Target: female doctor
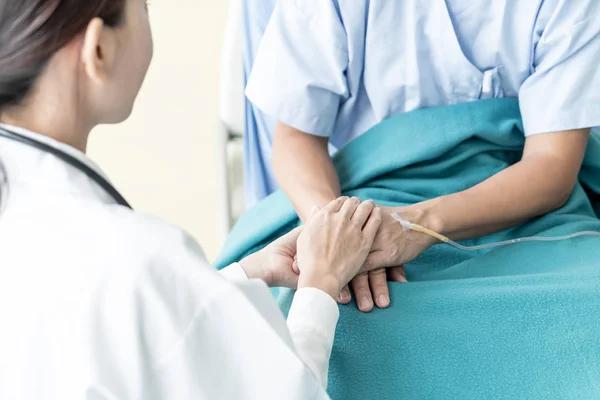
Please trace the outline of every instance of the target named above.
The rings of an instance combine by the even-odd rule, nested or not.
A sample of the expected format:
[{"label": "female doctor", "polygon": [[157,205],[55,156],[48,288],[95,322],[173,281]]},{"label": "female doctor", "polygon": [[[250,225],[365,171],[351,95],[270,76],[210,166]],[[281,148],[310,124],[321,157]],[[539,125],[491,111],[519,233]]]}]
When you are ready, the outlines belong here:
[{"label": "female doctor", "polygon": [[[261,42],[247,86],[247,96],[254,105],[278,122],[273,141],[273,167],[277,180],[294,205],[301,219],[306,219],[313,204],[326,204],[341,194],[338,177],[328,152],[329,143],[338,149],[387,117],[421,108],[439,106],[495,97],[518,97],[526,135],[522,160],[473,188],[421,203],[384,212],[384,220],[368,261],[369,265],[381,267],[353,280],[352,285],[360,310],[369,311],[375,306],[383,308],[390,304],[385,267],[393,280],[406,282],[402,265],[410,262],[434,243],[419,233],[406,233],[389,214],[399,212],[407,219],[457,240],[479,237],[515,226],[561,207],[569,197],[576,182],[591,128],[600,126],[600,0],[483,0],[279,0]],[[350,293],[345,289],[342,295],[345,303],[350,301]]]},{"label": "female doctor", "polygon": [[[2,165],[0,228],[0,316],[0,399],[293,399],[326,398],[327,369],[338,315],[336,301],[341,289],[358,271],[367,257],[381,220],[381,211],[370,202],[341,198],[316,211],[302,232],[297,230],[219,274],[210,268],[198,246],[183,232],[149,216],[133,212],[103,174],[84,154],[88,135],[95,124],[120,122],[129,115],[153,53],[146,0],[0,0],[0,158]],[[286,324],[265,284],[299,287]],[[294,274],[292,266],[296,255],[301,275]]]}]

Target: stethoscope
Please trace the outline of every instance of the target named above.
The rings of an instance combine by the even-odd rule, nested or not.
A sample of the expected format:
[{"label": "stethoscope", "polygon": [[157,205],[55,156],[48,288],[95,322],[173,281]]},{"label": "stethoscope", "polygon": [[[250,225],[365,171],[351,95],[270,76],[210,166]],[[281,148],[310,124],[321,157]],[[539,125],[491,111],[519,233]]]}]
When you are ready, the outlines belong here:
[{"label": "stethoscope", "polygon": [[68,154],[44,143],[35,140],[30,138],[8,130],[4,128],[0,128],[0,136],[40,150],[53,155],[63,161],[82,172],[91,179],[103,189],[120,205],[131,209],[132,208],[120,193],[103,177],[84,163]]}]

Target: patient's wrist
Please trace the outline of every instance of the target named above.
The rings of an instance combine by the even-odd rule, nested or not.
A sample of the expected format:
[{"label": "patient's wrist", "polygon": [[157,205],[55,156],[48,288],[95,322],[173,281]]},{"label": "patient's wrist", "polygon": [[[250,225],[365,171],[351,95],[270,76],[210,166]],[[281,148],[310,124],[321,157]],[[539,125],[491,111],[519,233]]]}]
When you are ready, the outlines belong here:
[{"label": "patient's wrist", "polygon": [[433,231],[442,234],[446,234],[445,229],[444,222],[440,215],[437,211],[437,207],[435,205],[423,207],[420,211],[417,221],[417,223]]},{"label": "patient's wrist", "polygon": [[301,207],[296,207],[298,210],[298,215],[300,219],[305,224],[310,218],[315,209],[315,207],[322,208],[326,206],[333,201],[340,197],[339,195],[335,195],[334,192],[323,193],[317,192],[312,196],[308,199],[303,202]]},{"label": "patient's wrist", "polygon": [[[419,225],[440,234],[444,235],[446,234],[443,220],[440,214],[437,210],[441,206],[439,198],[433,200],[402,208],[401,216],[412,223]],[[438,243],[436,239],[428,236],[428,239],[432,241],[431,245]]]}]

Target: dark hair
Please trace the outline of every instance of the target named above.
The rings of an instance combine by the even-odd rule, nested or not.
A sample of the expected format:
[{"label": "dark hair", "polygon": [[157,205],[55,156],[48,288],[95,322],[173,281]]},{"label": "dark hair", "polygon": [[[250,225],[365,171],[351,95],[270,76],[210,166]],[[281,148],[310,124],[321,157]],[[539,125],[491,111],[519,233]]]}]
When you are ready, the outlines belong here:
[{"label": "dark hair", "polygon": [[3,193],[6,189],[6,174],[5,169],[1,160],[0,161],[0,213],[2,210],[3,203],[4,197],[4,193]]},{"label": "dark hair", "polygon": [[[7,107],[20,105],[31,91],[36,81],[54,54],[87,28],[92,18],[101,17],[108,26],[117,26],[123,18],[126,0],[0,0],[0,112]],[[0,161],[0,205],[2,200],[2,189],[6,174]]]}]

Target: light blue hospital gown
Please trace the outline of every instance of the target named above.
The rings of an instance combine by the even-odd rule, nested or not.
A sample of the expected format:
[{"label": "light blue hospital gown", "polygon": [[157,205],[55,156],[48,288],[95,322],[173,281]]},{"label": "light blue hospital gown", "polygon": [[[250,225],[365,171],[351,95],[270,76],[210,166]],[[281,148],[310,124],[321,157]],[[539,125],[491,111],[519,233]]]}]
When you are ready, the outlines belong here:
[{"label": "light blue hospital gown", "polygon": [[[337,150],[379,122],[393,115],[421,108],[452,104],[494,97],[519,97],[526,135],[580,128],[600,126],[600,0],[279,0],[261,41],[245,91],[251,103],[272,121],[280,121],[309,134],[330,138],[330,142]],[[270,148],[273,132],[261,132],[262,148]],[[270,167],[271,153],[261,156]],[[273,179],[271,170],[265,172],[265,179]]]}]

